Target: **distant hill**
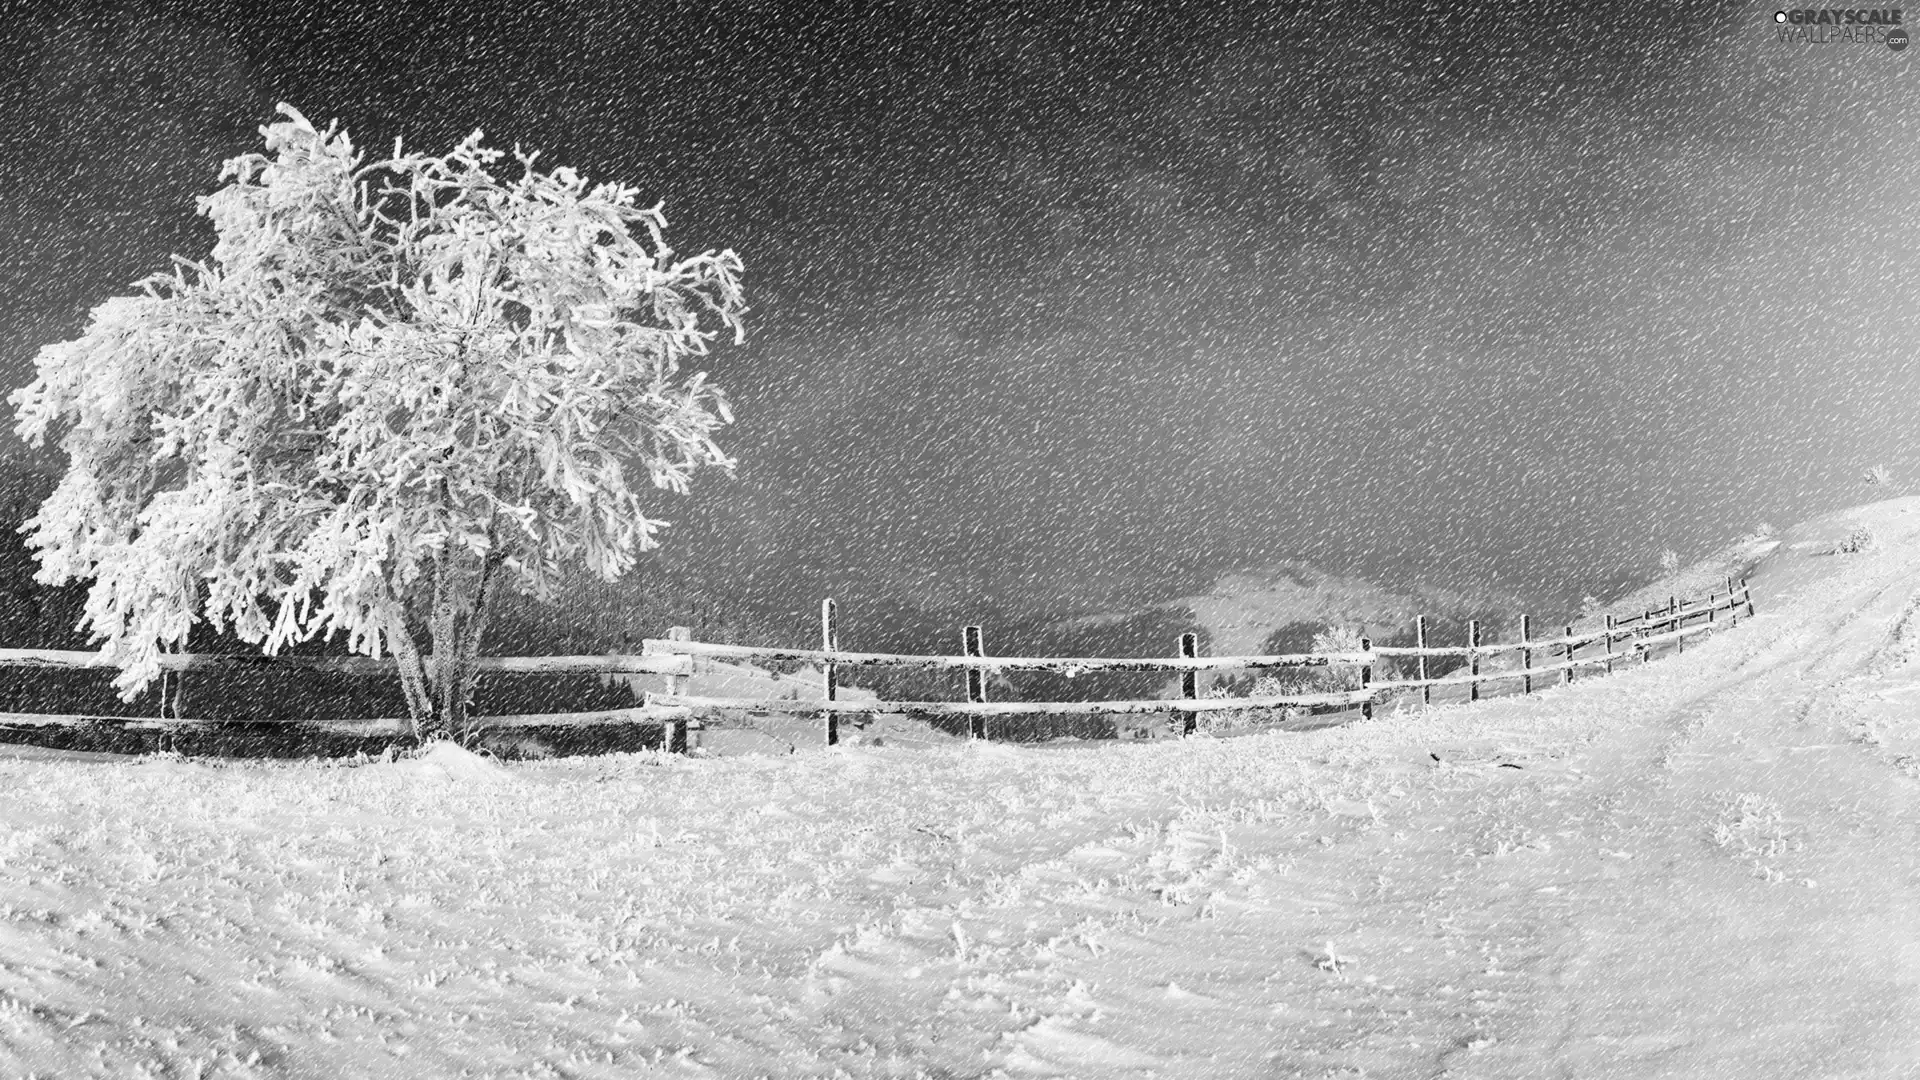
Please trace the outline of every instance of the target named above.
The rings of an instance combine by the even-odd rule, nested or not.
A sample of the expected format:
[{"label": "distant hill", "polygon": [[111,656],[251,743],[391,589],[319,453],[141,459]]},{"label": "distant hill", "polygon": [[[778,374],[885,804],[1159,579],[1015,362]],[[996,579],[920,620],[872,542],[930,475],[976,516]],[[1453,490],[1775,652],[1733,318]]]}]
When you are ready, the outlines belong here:
[{"label": "distant hill", "polygon": [[[1033,617],[997,632],[990,653],[1073,656],[1176,656],[1179,634],[1196,630],[1204,655],[1249,655],[1308,651],[1315,635],[1331,626],[1352,629],[1381,643],[1412,643],[1415,617],[1425,613],[1435,642],[1464,637],[1466,619],[1482,619],[1487,634],[1499,633],[1523,605],[1519,598],[1489,589],[1474,593],[1433,587],[1389,588],[1363,578],[1330,573],[1301,561],[1289,561],[1223,573],[1205,591],[1151,604],[1084,613],[1066,619]],[[1170,692],[1175,684],[1161,675],[1062,676],[1045,673],[1012,673],[1007,688],[1026,700],[1089,700],[1100,697],[1153,697]]]},{"label": "distant hill", "polygon": [[1226,573],[1207,592],[1173,601],[1189,610],[1210,639],[1212,652],[1227,654],[1304,651],[1318,632],[1330,626],[1349,629],[1381,641],[1411,627],[1419,614],[1442,619],[1476,617],[1504,618],[1524,606],[1519,598],[1490,590],[1471,593],[1428,586],[1393,589],[1362,578],[1327,573],[1301,561],[1288,561],[1260,569]]}]

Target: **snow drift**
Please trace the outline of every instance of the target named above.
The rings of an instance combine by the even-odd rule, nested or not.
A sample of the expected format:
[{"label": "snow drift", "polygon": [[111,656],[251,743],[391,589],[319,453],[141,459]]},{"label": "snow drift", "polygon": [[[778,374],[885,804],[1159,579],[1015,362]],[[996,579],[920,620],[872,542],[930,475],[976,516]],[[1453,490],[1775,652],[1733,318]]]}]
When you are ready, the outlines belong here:
[{"label": "snow drift", "polygon": [[1782,534],[1752,573],[1760,616],[1682,655],[1523,698],[1391,713],[1340,728],[1221,739],[1028,747],[936,744],[696,760],[647,754],[502,765],[448,748],[396,762],[350,765],[65,758],[45,751],[0,760],[0,1075],[845,1076],[1891,1077],[1914,1073],[1920,906],[1920,664],[1920,500],[1902,499],[1834,514]]}]

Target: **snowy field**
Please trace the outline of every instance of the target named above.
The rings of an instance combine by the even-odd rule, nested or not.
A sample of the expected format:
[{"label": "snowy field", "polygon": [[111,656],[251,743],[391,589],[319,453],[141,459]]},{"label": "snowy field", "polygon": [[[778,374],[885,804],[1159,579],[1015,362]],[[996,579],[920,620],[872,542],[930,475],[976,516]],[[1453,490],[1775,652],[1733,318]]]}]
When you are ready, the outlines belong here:
[{"label": "snowy field", "polygon": [[[1752,578],[1760,616],[1684,655],[1524,698],[1389,713],[1341,728],[1178,741],[852,748],[702,759],[636,755],[501,765],[446,748],[419,759],[356,765],[103,759],[19,749],[0,759],[0,1077],[1497,1077],[1882,1078],[1920,1075],[1920,663],[1920,500],[1895,500],[1791,529]],[[1878,550],[1829,553],[1859,522]]]}]

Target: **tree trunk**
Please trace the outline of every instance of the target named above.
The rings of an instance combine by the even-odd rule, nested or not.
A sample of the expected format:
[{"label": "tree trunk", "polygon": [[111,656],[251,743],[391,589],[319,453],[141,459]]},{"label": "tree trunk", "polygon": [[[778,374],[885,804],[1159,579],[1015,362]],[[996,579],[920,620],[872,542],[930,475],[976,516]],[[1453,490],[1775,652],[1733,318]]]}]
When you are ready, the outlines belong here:
[{"label": "tree trunk", "polygon": [[429,678],[423,659],[403,617],[395,620],[397,625],[388,630],[389,642],[397,660],[402,689],[407,705],[412,733],[417,743],[445,733],[437,729],[429,689]]},{"label": "tree trunk", "polygon": [[458,682],[454,675],[458,659],[458,640],[459,608],[465,600],[457,581],[456,553],[448,549],[434,562],[433,594],[429,630],[433,651],[429,671],[436,725],[445,736],[464,741],[466,735],[465,712],[459,701]]},{"label": "tree trunk", "polygon": [[478,566],[450,551],[435,563],[434,592],[429,624],[433,653],[423,666],[431,721],[421,737],[444,737],[466,742],[474,735],[470,714],[478,676],[477,661],[505,561],[504,555],[492,552],[480,559]]}]

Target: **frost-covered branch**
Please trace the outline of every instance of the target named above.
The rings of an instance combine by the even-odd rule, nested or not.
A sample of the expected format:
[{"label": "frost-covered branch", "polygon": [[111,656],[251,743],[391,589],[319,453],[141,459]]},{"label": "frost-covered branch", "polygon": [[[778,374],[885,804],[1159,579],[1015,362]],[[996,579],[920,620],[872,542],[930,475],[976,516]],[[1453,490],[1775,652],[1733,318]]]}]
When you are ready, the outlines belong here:
[{"label": "frost-covered branch", "polygon": [[[550,599],[565,565],[576,560],[612,580],[659,540],[650,487],[683,493],[699,468],[734,464],[714,440],[731,408],[703,374],[681,372],[723,330],[743,339],[742,263],[731,250],[681,257],[665,244],[662,208],[638,206],[633,188],[588,182],[567,167],[544,171],[518,150],[519,178],[504,181],[489,171],[504,155],[472,135],[443,157],[405,152],[368,166],[346,135],[281,106],[285,118],[264,128],[266,152],[232,158],[220,174],[229,183],[199,203],[219,235],[207,261],[177,260],[131,295],[102,302],[80,338],[41,350],[33,383],[12,395],[19,435],[35,443],[56,439],[71,461],[64,479],[28,526],[44,583],[92,579],[84,623],[123,670],[116,684],[130,698],[157,675],[159,651],[180,644],[201,617],[271,651],[343,630],[356,653],[397,655],[417,722],[459,726],[489,603],[502,583]],[[446,663],[428,670],[425,639]]]}]

